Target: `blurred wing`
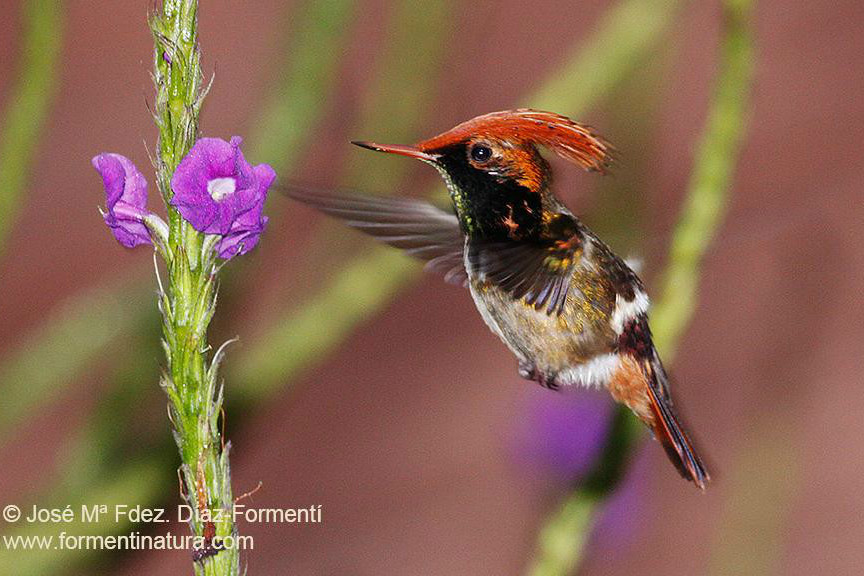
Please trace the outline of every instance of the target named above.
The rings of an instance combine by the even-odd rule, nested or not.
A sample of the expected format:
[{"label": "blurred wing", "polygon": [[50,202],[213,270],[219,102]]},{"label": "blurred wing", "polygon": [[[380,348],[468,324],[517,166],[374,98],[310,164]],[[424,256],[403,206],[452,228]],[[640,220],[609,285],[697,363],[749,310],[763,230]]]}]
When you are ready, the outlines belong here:
[{"label": "blurred wing", "polygon": [[544,309],[548,315],[561,315],[568,294],[574,266],[581,256],[583,236],[574,222],[559,231],[558,239],[549,239],[532,242],[523,241],[493,242],[468,240],[468,261],[472,271],[479,279],[488,281],[511,294],[514,299],[523,299],[539,311]]},{"label": "blurred wing", "polygon": [[344,193],[320,192],[297,186],[286,186],[285,191],[288,196],[313,207],[328,215],[344,220],[348,225],[361,231],[388,245],[398,248],[417,258],[427,261],[426,269],[442,274],[447,282],[463,285],[468,281],[463,259],[464,241],[456,216],[423,201],[399,198],[366,196]]}]

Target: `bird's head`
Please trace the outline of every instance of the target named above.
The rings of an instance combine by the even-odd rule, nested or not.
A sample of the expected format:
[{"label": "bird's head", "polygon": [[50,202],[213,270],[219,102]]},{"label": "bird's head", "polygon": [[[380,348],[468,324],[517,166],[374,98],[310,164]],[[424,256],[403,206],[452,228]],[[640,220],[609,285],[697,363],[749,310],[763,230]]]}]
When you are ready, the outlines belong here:
[{"label": "bird's head", "polygon": [[386,145],[369,142],[353,142],[361,147],[420,159],[435,166],[445,179],[459,219],[465,233],[514,238],[526,238],[539,233],[551,175],[549,165],[538,152],[538,147],[546,147],[562,157],[588,170],[603,171],[610,161],[610,146],[588,128],[558,114],[528,109],[489,113],[465,122],[443,133],[412,146]]}]

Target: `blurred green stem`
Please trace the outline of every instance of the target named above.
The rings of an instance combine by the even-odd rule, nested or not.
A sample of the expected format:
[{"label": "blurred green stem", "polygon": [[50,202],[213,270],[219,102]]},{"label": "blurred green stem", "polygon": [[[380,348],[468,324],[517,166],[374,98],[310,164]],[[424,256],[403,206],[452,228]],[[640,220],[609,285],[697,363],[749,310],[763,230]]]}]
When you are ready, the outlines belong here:
[{"label": "blurred green stem", "polygon": [[[396,252],[385,249],[375,249],[347,262],[306,301],[286,312],[267,327],[264,335],[251,346],[239,352],[241,358],[232,377],[241,386],[233,388],[247,399],[261,398],[317,358],[325,358],[327,353],[336,348],[348,333],[383,307],[416,276],[416,266],[411,260]],[[358,134],[373,132],[388,141],[403,141],[412,138],[424,116],[421,112],[430,105],[444,50],[450,2],[433,2],[418,12],[414,2],[402,0],[391,5],[391,23],[385,43],[386,49],[377,63],[377,75],[373,80],[355,129]],[[366,164],[356,162],[350,165],[345,181],[354,187],[392,192],[409,171],[410,164],[397,161],[386,170],[369,170]],[[332,261],[352,240],[341,233],[338,223],[324,221],[315,236],[322,241],[312,241],[313,257],[307,259],[309,267],[318,266],[321,261]],[[385,277],[369,271],[386,271]],[[405,85],[413,88],[406,94]]]},{"label": "blurred green stem", "polygon": [[[194,552],[196,575],[237,576],[241,572],[237,547],[221,544],[238,534],[232,519],[233,500],[228,457],[229,446],[224,443],[219,425],[223,394],[217,382],[217,368],[222,354],[217,352],[208,364],[207,330],[215,309],[217,265],[213,246],[168,204],[170,234],[168,250],[163,252],[168,270],[168,283],[159,287],[167,368],[161,384],[169,397],[169,413],[180,454],[185,501],[193,509],[190,525],[194,536],[201,539]],[[204,95],[197,27],[198,0],[164,0],[161,10],[151,15],[150,24],[154,39],[154,80],[156,87],[156,121],[159,131],[156,167],[160,191],[167,204],[172,195],[171,178],[177,166],[194,144],[198,133],[198,118]],[[212,522],[206,519],[212,510],[222,519]]]},{"label": "blurred green stem", "polygon": [[719,74],[715,84],[713,99],[703,134],[697,150],[685,204],[672,238],[668,264],[662,280],[661,298],[654,306],[652,327],[657,345],[666,357],[670,357],[695,312],[701,263],[726,213],[730,183],[744,134],[754,62],[751,16],[755,0],[725,0],[723,7],[723,36],[721,49]]},{"label": "blurred green stem", "polygon": [[[754,54],[751,18],[753,3],[749,0],[725,0],[723,14],[723,29],[719,74],[716,81],[708,118],[699,146],[685,204],[673,235],[671,252],[660,298],[652,315],[654,337],[658,347],[669,358],[695,311],[699,276],[705,253],[715,236],[724,216],[731,179],[742,143],[751,87]],[[635,419],[619,410],[616,421],[629,420],[630,424],[615,427],[600,462],[597,473],[567,496],[562,506],[541,531],[537,554],[528,572],[532,576],[562,576],[573,573],[581,561],[596,515],[605,497],[612,493],[620,480],[624,467],[617,466],[614,474],[601,474],[602,482],[597,482],[597,474],[608,468],[610,461],[620,462],[632,449],[637,438]]]},{"label": "blurred green stem", "polygon": [[666,32],[680,9],[685,4],[685,0],[622,0],[603,15],[594,32],[574,58],[568,61],[544,84],[528,98],[532,107],[548,110],[562,111],[562,105],[568,109],[562,112],[577,116],[589,109],[619,85],[622,79],[636,71],[651,52],[647,50]]},{"label": "blurred green stem", "polygon": [[264,104],[249,138],[249,156],[270,164],[278,173],[289,172],[289,164],[297,163],[303,147],[314,127],[323,115],[324,104],[336,78],[342,52],[338,44],[347,33],[346,29],[354,12],[356,0],[305,0],[296,16],[292,13],[294,32],[291,42],[286,46],[285,57],[274,72],[282,78]]},{"label": "blurred green stem", "polygon": [[[424,111],[432,106],[449,33],[454,5],[451,0],[441,0],[425,3],[420,11],[415,0],[399,0],[390,4],[390,24],[387,28],[386,50],[376,63],[376,74],[354,129],[358,135],[374,133],[376,138],[396,142],[409,141],[415,137],[422,121],[426,118]],[[385,170],[369,170],[366,154],[355,154],[344,179],[351,188],[369,189],[392,193],[411,168],[409,163],[395,162]]]},{"label": "blurred green stem", "polygon": [[140,277],[136,277],[134,282],[123,282],[118,286],[104,287],[80,294],[48,317],[45,326],[27,338],[23,345],[21,354],[15,355],[0,367],[0,382],[3,386],[3,401],[0,405],[0,448],[21,422],[25,422],[28,413],[50,401],[57,392],[57,383],[80,376],[87,364],[80,359],[97,359],[108,346],[122,336],[128,325],[140,325],[147,307],[143,305],[150,292],[140,289]]},{"label": "blurred green stem", "polygon": [[0,212],[0,257],[2,257],[9,234],[19,211],[20,197],[31,172],[31,166],[41,133],[48,115],[58,76],[56,72],[62,41],[63,6],[60,0],[28,0],[21,5],[25,31],[21,45],[22,57],[18,68],[18,79],[12,90],[5,113],[0,120]]}]

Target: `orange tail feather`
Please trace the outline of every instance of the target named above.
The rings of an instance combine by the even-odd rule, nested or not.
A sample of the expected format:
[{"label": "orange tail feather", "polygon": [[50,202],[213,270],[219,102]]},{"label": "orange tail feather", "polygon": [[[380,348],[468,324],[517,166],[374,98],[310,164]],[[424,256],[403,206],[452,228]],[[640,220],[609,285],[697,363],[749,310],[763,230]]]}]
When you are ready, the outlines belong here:
[{"label": "orange tail feather", "polygon": [[648,380],[648,396],[653,417],[653,431],[655,436],[662,444],[670,459],[683,477],[695,483],[700,489],[704,491],[710,476],[702,460],[698,455],[674,411],[668,396],[665,392],[665,387],[657,378],[666,379],[661,366],[657,371],[652,365]]}]

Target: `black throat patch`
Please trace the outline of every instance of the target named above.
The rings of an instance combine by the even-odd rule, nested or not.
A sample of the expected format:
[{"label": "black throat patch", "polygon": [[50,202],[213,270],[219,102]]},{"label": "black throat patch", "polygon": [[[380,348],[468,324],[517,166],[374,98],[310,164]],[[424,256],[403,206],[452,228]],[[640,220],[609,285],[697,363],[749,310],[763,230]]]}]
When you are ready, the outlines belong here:
[{"label": "black throat patch", "polygon": [[522,185],[515,178],[500,174],[494,174],[475,167],[468,161],[465,144],[459,144],[440,151],[439,163],[449,179],[448,186],[464,233],[470,237],[482,238],[492,240],[530,240],[539,238],[542,227],[542,204],[540,194]]}]

